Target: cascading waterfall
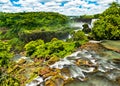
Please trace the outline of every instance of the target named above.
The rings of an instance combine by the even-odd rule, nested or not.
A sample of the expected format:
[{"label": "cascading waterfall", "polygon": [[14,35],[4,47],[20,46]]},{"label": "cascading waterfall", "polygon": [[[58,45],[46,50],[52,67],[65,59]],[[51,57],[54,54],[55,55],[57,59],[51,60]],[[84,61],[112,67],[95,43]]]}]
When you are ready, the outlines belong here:
[{"label": "cascading waterfall", "polygon": [[91,28],[94,26],[94,22],[98,20],[99,19],[92,19],[91,22],[91,26],[90,24]]},{"label": "cascading waterfall", "polygon": [[[92,77],[93,74],[94,75],[98,77],[103,77],[107,79],[107,80],[114,81],[116,80],[116,78],[120,77],[120,68],[117,67],[116,64],[111,61],[108,60],[98,55],[93,51],[82,50],[78,50],[80,51],[75,52],[72,54],[51,65],[49,67],[52,69],[57,69],[61,70],[65,68],[66,69],[69,71],[67,74],[61,71],[60,75],[61,75],[67,80],[69,78],[76,79],[80,81],[81,82],[87,82],[86,79],[89,79],[87,78]],[[45,85],[43,83],[47,80],[51,79],[51,77],[49,77],[45,79],[43,79],[43,78],[39,76],[30,83],[29,83],[25,86],[43,86]],[[87,85],[89,86],[102,86],[100,85],[99,84],[99,82],[98,85]],[[59,85],[55,85],[57,86],[61,86],[60,82]],[[119,86],[116,84],[114,84],[114,86]],[[70,86],[76,86],[74,85],[67,85]],[[103,86],[108,86],[108,84],[107,84]],[[81,85],[75,85],[78,86],[83,86]],[[92,75],[90,74],[92,73]],[[111,83],[110,81],[109,83]],[[112,86],[112,84],[110,85]]]},{"label": "cascading waterfall", "polygon": [[[75,22],[71,24],[71,27],[77,28],[79,28],[73,31],[77,32],[78,30],[82,30],[83,29],[83,25],[86,23],[87,23],[90,28],[92,28],[94,26],[94,22],[98,20],[99,19],[92,19],[91,22],[91,24],[87,22],[79,22]],[[70,39],[72,36],[69,34],[67,38]]]}]

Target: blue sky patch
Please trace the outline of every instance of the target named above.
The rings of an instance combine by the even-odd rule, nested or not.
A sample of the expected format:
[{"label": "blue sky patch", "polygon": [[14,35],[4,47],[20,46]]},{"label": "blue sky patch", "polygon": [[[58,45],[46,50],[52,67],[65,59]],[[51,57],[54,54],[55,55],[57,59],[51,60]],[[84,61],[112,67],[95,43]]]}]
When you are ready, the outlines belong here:
[{"label": "blue sky patch", "polygon": [[44,2],[39,2],[43,5],[46,3]]},{"label": "blue sky patch", "polygon": [[88,4],[92,4],[99,5],[97,1],[88,1]]},{"label": "blue sky patch", "polygon": [[63,1],[63,3],[62,1],[60,6],[64,6],[67,2],[68,4],[68,1]]},{"label": "blue sky patch", "polygon": [[21,7],[21,4],[16,4],[13,2],[19,2],[19,0],[10,0],[10,2],[14,5],[12,6]]}]

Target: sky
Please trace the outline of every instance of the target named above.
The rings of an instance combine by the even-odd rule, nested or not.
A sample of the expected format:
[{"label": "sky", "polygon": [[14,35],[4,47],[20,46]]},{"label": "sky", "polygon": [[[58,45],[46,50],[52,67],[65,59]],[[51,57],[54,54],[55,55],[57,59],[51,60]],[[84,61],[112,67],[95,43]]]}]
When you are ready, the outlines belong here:
[{"label": "sky", "polygon": [[120,4],[120,0],[4,0],[0,0],[0,12],[14,12],[12,13],[17,12],[38,12],[42,11],[49,12],[57,12],[65,15],[72,16],[87,15],[97,14],[102,12],[110,6],[108,5],[112,2],[114,2],[118,1]]}]

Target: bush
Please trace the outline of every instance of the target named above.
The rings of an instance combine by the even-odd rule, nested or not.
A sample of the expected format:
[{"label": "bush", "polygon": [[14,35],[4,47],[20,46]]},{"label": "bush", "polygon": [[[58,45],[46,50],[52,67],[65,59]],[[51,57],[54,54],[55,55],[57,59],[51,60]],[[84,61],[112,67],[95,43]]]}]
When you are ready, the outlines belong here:
[{"label": "bush", "polygon": [[78,47],[83,44],[87,42],[88,40],[88,38],[83,31],[80,30],[76,32],[75,31],[71,32],[70,36],[71,34],[71,38],[66,41],[73,42],[74,42],[76,46],[77,47]]},{"label": "bush", "polygon": [[27,55],[31,56],[33,59],[34,57],[41,58],[49,58],[55,56],[62,58],[65,57],[65,56],[71,54],[75,47],[75,44],[73,43],[63,42],[65,41],[59,40],[54,38],[54,39],[47,43],[45,43],[41,40],[34,41],[30,42],[29,43],[25,45],[25,50],[26,48]]},{"label": "bush", "polygon": [[91,32],[91,30],[88,25],[89,24],[86,24],[82,25],[83,27],[82,31],[86,33],[86,34]]},{"label": "bush", "polygon": [[25,43],[18,38],[13,38],[7,42],[11,45],[11,50],[15,52],[19,52],[22,51]]},{"label": "bush", "polygon": [[11,47],[8,43],[4,42],[3,43],[0,39],[0,67],[8,66],[8,64],[10,60],[13,56],[13,55],[10,51]]},{"label": "bush", "polygon": [[112,3],[110,7],[102,13],[98,21],[96,21],[92,30],[92,34],[95,39],[100,40],[106,39],[115,40],[119,40],[120,38],[120,6],[118,4],[114,3]]}]

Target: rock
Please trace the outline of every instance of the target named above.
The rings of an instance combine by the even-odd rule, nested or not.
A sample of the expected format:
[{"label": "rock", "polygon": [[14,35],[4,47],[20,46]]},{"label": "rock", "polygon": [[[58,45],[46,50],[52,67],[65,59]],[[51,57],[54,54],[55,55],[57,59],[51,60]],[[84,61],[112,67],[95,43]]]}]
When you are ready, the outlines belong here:
[{"label": "rock", "polygon": [[58,72],[52,72],[52,71],[42,76],[45,78],[46,78],[50,76],[53,76],[58,75]]},{"label": "rock", "polygon": [[86,60],[80,59],[79,58],[76,62],[77,65],[79,66],[83,65],[90,66],[93,64],[90,64],[90,62]]},{"label": "rock", "polygon": [[51,57],[48,61],[48,64],[51,65],[60,60],[59,59],[59,58],[55,56]]},{"label": "rock", "polygon": [[94,51],[99,54],[100,53],[105,49],[103,46],[100,45],[102,44],[89,42],[85,44],[80,47],[82,49],[84,49],[90,51]]},{"label": "rock", "polygon": [[61,74],[66,78],[64,79],[68,79],[69,76],[70,78],[70,70],[69,72],[68,68],[64,68],[62,69],[61,70]]},{"label": "rock", "polygon": [[18,62],[18,64],[22,64],[26,63],[26,60],[24,59],[20,59]]},{"label": "rock", "polygon": [[54,84],[56,83],[51,80],[49,80],[45,82],[45,86],[57,86]]},{"label": "rock", "polygon": [[[45,82],[45,86],[60,86],[58,85],[63,86],[64,82],[64,77],[59,74],[60,73],[55,72],[53,73],[51,72],[52,77],[48,80]],[[49,75],[50,77],[50,74]]]},{"label": "rock", "polygon": [[119,58],[112,59],[113,62],[117,64],[120,64],[120,58]]},{"label": "rock", "polygon": [[107,40],[106,40],[101,43],[105,48],[106,48],[113,51],[120,53],[120,41]]},{"label": "rock", "polygon": [[42,76],[46,74],[50,73],[50,71],[51,71],[49,67],[44,67],[37,73],[41,76]]}]

